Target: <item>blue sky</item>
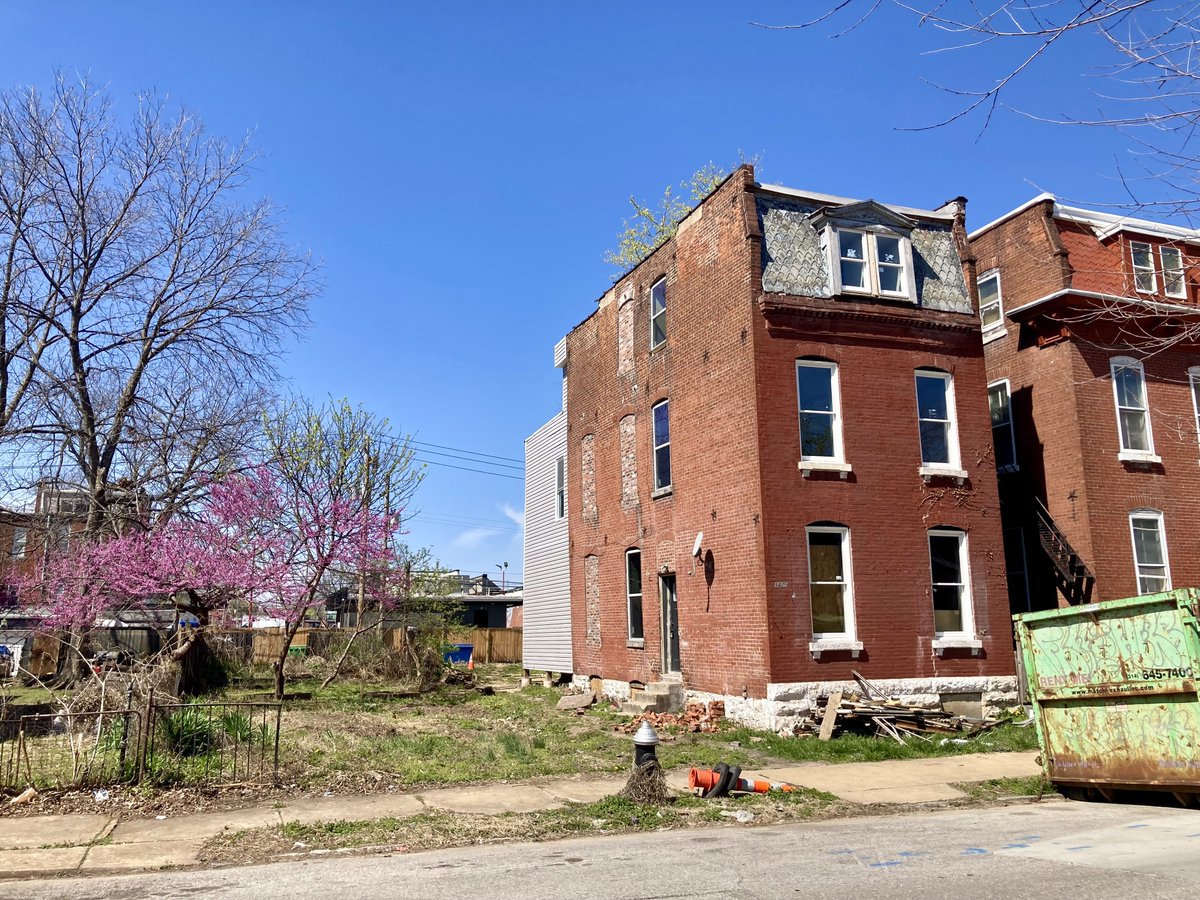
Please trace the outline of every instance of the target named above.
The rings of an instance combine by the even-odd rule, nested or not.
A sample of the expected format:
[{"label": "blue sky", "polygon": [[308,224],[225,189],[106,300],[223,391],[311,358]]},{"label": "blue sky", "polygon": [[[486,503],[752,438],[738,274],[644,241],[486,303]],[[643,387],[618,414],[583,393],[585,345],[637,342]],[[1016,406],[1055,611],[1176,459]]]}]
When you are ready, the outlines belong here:
[{"label": "blue sky", "polygon": [[[551,356],[554,343],[590,313],[615,274],[602,260],[627,212],[630,193],[651,199],[710,160],[727,165],[743,153],[761,157],[760,180],[836,194],[930,207],[959,195],[969,197],[969,227],[977,227],[1046,189],[1079,204],[1103,204],[1126,199],[1115,170],[1132,159],[1123,138],[1103,130],[1060,128],[1002,110],[984,131],[979,115],[943,129],[903,131],[941,120],[962,103],[921,79],[968,87],[982,84],[1017,48],[924,55],[942,40],[891,10],[844,37],[831,38],[836,28],[769,32],[748,22],[794,22],[818,3],[498,3],[128,2],[3,3],[0,86],[46,85],[55,69],[88,72],[128,109],[137,90],[156,89],[196,111],[212,132],[235,138],[251,129],[262,156],[254,189],[285,207],[288,237],[323,260],[325,292],[313,307],[314,326],[286,357],[283,372],[302,393],[350,397],[416,437],[426,460],[503,473],[486,475],[430,464],[409,525],[409,543],[430,547],[445,565],[521,578],[522,441],[558,409],[560,382]],[[1073,39],[1019,83],[1010,101],[1043,114],[1091,114],[1099,83],[1082,75],[1103,50],[1095,41]],[[509,468],[471,464],[459,450],[488,455]]]}]

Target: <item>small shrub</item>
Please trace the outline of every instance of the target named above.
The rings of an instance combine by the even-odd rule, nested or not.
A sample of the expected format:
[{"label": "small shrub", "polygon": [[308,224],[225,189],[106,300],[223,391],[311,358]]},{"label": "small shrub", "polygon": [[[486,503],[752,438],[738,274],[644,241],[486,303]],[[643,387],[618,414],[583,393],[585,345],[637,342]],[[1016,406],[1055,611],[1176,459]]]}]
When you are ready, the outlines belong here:
[{"label": "small shrub", "polygon": [[182,756],[200,755],[212,748],[216,742],[219,726],[211,719],[206,710],[198,707],[187,706],[178,709],[162,719],[163,736],[169,749]]},{"label": "small shrub", "polygon": [[236,742],[249,742],[253,734],[253,729],[250,717],[244,712],[230,711],[223,714],[220,719],[220,727],[226,736]]}]

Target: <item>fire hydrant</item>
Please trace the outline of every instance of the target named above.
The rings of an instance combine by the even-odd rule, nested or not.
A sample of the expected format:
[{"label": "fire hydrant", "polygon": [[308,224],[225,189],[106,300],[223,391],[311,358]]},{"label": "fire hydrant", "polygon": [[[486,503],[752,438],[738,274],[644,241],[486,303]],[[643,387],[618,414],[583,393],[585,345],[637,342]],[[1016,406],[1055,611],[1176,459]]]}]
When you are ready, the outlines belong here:
[{"label": "fire hydrant", "polygon": [[659,741],[657,733],[648,721],[643,721],[633,739],[634,745],[634,766],[639,769],[648,764],[658,765],[655,748]]}]

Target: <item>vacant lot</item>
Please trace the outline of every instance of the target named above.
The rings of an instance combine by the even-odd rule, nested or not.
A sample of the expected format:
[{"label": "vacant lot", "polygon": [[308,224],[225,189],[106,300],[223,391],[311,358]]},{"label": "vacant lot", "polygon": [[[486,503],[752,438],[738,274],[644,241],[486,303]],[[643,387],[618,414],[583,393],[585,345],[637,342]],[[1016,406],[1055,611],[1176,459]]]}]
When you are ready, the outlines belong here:
[{"label": "vacant lot", "polygon": [[[296,682],[289,690],[312,698],[286,701],[281,742],[281,778],[301,788],[342,792],[398,789],[497,780],[516,780],[545,775],[615,773],[628,769],[633,754],[630,737],[613,729],[628,719],[603,703],[581,713],[554,709],[564,689],[537,687],[515,690],[518,670],[513,667],[487,667],[480,670],[481,680],[493,682],[498,690],[490,696],[468,686],[447,686],[428,694],[405,697],[402,685],[335,684],[322,691],[316,682]],[[1035,730],[1007,725],[968,739],[912,738],[903,746],[889,739],[846,734],[826,743],[813,738],[785,738],[728,724],[714,734],[662,731],[658,755],[664,767],[710,766],[723,761],[750,770],[782,761],[864,761],[1036,748]],[[258,688],[244,687],[226,693],[231,698],[247,696]]]}]

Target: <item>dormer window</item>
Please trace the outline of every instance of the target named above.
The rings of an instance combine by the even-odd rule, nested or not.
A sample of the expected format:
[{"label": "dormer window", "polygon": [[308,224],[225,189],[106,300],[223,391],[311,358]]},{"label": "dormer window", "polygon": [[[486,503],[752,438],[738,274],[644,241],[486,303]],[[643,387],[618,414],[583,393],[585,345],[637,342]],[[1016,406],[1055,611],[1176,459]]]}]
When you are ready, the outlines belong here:
[{"label": "dormer window", "polygon": [[867,201],[842,207],[821,209],[809,220],[820,235],[829,259],[833,294],[858,294],[916,302],[912,249],[909,236],[916,223],[873,201]]},{"label": "dormer window", "polygon": [[1161,246],[1160,251],[1162,266],[1165,295],[1174,298],[1186,298],[1183,258],[1180,249],[1173,247]]},{"label": "dormer window", "polygon": [[855,292],[886,296],[908,297],[907,282],[908,278],[902,246],[904,239],[894,236],[847,229],[837,229],[839,254],[841,289],[845,292]]},{"label": "dormer window", "polygon": [[1155,270],[1151,244],[1139,242],[1131,242],[1131,249],[1132,265],[1136,290],[1142,293],[1155,293],[1157,288]]}]

